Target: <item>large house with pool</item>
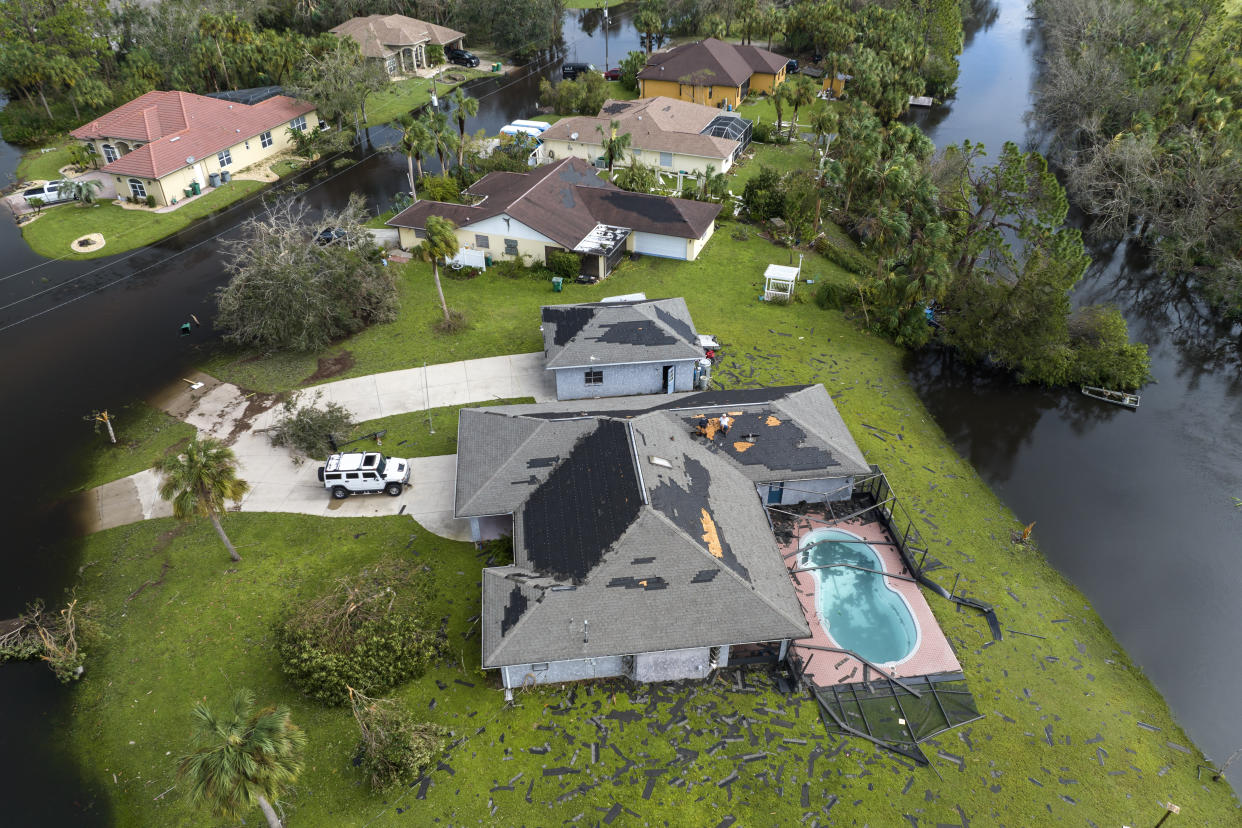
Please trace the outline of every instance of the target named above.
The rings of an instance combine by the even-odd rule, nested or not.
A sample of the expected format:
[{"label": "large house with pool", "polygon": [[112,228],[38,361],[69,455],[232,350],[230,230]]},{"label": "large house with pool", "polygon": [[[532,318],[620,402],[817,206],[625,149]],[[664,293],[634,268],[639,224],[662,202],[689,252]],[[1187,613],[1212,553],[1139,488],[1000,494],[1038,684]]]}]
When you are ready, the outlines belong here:
[{"label": "large house with pool", "polygon": [[762,645],[783,658],[791,642],[813,635],[765,510],[795,504],[849,501],[856,477],[871,471],[822,384],[790,387],[639,396],[461,409],[454,512],[469,521],[476,542],[507,535],[513,539],[513,564],[483,570],[481,630],[484,668],[498,670],[504,688],[620,675],[647,682],[702,677]]},{"label": "large house with pool", "polygon": [[156,205],[169,205],[213,187],[236,172],[277,155],[293,145],[288,131],[312,130],[319,125],[315,105],[276,93],[253,104],[177,91],[151,91],[73,130],[70,134],[82,142],[102,161],[102,172],[115,176],[116,192],[123,197],[154,198]]}]

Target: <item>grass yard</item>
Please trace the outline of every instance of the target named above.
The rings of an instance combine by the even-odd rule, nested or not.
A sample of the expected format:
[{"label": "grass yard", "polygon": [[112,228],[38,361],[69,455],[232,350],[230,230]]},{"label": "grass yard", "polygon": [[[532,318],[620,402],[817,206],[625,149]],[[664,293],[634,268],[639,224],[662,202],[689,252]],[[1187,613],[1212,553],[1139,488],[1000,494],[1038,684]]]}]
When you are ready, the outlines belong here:
[{"label": "grass yard", "polygon": [[[763,95],[755,97],[750,103],[744,103],[738,107],[738,114],[757,123],[761,122],[775,125],[777,119],[774,105],[770,97]],[[809,124],[811,115],[815,108],[830,106],[841,107],[840,102],[829,102],[818,100],[810,107],[803,107],[798,112],[798,123],[805,125]],[[783,129],[788,130],[788,124],[794,113],[793,106],[786,104],[782,108],[783,122]]]},{"label": "grass yard", "polygon": [[[337,379],[411,367],[425,361],[433,363],[542,350],[538,308],[544,304],[593,301],[606,296],[644,291],[650,296],[684,296],[699,328],[738,342],[755,342],[771,338],[767,331],[787,317],[777,308],[756,301],[762,289],[762,274],[768,263],[789,263],[789,250],[773,247],[748,228],[735,223],[723,223],[696,262],[688,263],[650,257],[624,263],[606,280],[594,286],[568,284],[563,293],[553,294],[550,280],[531,278],[508,279],[491,270],[468,282],[441,277],[448,305],[465,312],[471,328],[459,335],[439,335],[431,329],[440,316],[430,265],[416,261],[397,267],[402,312],[398,321],[370,328],[322,353],[282,354],[255,360],[251,351],[219,351],[200,367],[206,372],[251,390],[280,391],[300,386],[300,379],[313,375],[320,359],[350,353],[354,364]],[[849,279],[837,266],[809,251],[803,269],[808,277]],[[735,231],[745,232],[747,239],[739,242],[730,235]]]},{"label": "grass yard", "polygon": [[[374,126],[391,122],[400,116],[407,114],[429,102],[432,84],[430,79],[420,78],[411,78],[393,82],[383,91],[372,93],[366,99],[367,126]],[[472,79],[493,74],[480,68],[468,68],[451,65],[444,73],[463,76],[463,80],[458,82],[449,82],[437,80],[436,87],[438,93],[442,98],[460,84]]]},{"label": "grass yard", "polygon": [[40,148],[27,151],[19,162],[16,171],[16,177],[19,181],[55,180],[60,178],[59,169],[71,163],[70,148],[77,142],[65,137],[50,147],[53,151],[44,153]]},{"label": "grass yard", "polygon": [[762,167],[774,168],[781,174],[796,170],[815,170],[815,159],[813,146],[804,142],[799,141],[786,145],[751,143],[741,163],[734,166],[729,173],[729,188],[736,195],[740,196],[747,181],[756,176]]},{"label": "grass yard", "polygon": [[[547,688],[521,694],[507,710],[493,680],[478,671],[479,556],[471,546],[434,537],[408,518],[338,519],[276,514],[229,514],[223,522],[245,560],[232,566],[207,523],[185,526],[159,519],[87,537],[77,595],[99,607],[110,638],[90,652],[67,735],[118,825],[224,826],[187,806],[175,778],[175,758],[187,749],[191,705],[203,697],[219,708],[238,685],[253,689],[260,703],[288,704],[310,739],[306,771],[285,809],[300,828],[450,824],[553,825],[613,813],[612,825],[716,826],[732,815],[740,825],[795,826],[811,818],[838,824],[917,825],[1155,824],[1166,800],[1178,803],[1187,825],[1236,825],[1239,809],[1227,786],[1196,778],[1197,755],[1153,686],[1129,660],[1080,592],[1049,567],[1035,547],[1013,546],[1008,533],[1021,525],[962,458],[923,409],[902,368],[903,350],[804,300],[785,307],[756,302],[762,264],[788,255],[755,238],[735,242],[726,225],[700,262],[689,266],[644,259],[598,286],[553,295],[546,284],[488,277],[444,284],[452,303],[475,313],[475,327],[453,341],[428,334],[435,310],[425,269],[411,268],[403,285],[410,320],[351,340],[360,371],[539,348],[537,304],[644,290],[651,296],[685,295],[699,329],[717,334],[725,345],[714,376],[729,387],[824,382],[870,461],[883,467],[944,569],[938,580],[995,605],[1003,628],[1023,631],[993,643],[982,617],[928,597],[959,657],[983,718],[924,744],[933,768],[914,767],[860,740],[828,738],[806,698],[780,696],[761,673],[749,672],[742,693],[725,681],[629,688],[618,682]],[[272,622],[282,604],[390,553],[426,563],[436,581],[434,616],[445,616],[452,658],[392,694],[420,716],[450,727],[464,740],[424,782],[383,795],[368,793],[353,762],[359,735],[348,709],[326,709],[301,699],[283,679],[272,646]],[[822,260],[811,260],[807,275],[836,278]],[[386,448],[403,426],[394,420]]]},{"label": "grass yard", "polygon": [[[457,435],[458,413],[462,408],[529,403],[535,403],[534,397],[522,397],[433,408],[428,410],[405,413],[359,423],[353,434],[366,434],[386,430],[382,448],[386,452],[398,457],[430,457],[457,453]],[[365,446],[368,450],[374,444],[369,440],[355,446]]]},{"label": "grass yard", "polygon": [[[103,257],[151,244],[186,227],[194,221],[224,208],[256,192],[266,186],[263,182],[235,179],[229,183],[171,212],[158,213],[141,210],[126,210],[110,202],[101,202],[89,207],[73,203],[44,210],[46,215],[22,228],[23,237],[35,252],[48,258],[63,258],[78,260]],[[70,249],[70,244],[78,237],[96,232],[103,233],[106,243],[103,248],[83,253]]]},{"label": "grass yard", "polygon": [[110,482],[146,469],[170,450],[192,439],[197,432],[194,427],[142,402],[135,402],[110,413],[117,438],[116,445],[109,443],[105,427],[100,424],[98,433],[86,459],[90,474],[74,490],[84,490]]},{"label": "grass yard", "polygon": [[606,5],[614,9],[622,5],[624,0],[621,2],[605,0],[566,0],[563,4],[565,9],[595,9],[604,8]]}]

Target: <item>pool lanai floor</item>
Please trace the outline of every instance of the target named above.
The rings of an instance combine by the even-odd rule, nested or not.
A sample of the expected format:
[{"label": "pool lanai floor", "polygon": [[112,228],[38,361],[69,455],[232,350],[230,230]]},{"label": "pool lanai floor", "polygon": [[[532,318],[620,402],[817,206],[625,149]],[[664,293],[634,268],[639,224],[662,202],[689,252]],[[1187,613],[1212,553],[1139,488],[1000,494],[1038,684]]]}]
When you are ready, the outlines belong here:
[{"label": "pool lanai floor", "polygon": [[[883,523],[866,515],[829,524],[827,512],[811,510],[795,522],[792,541],[782,544],[782,551],[812,635],[809,639],[792,642],[791,647],[802,661],[805,678],[821,687],[864,681],[864,666],[858,659],[845,654],[817,650],[812,647],[842,648],[823,627],[816,606],[817,572],[796,572],[801,556],[798,552],[803,537],[812,531],[830,526],[847,531],[866,541],[880,558],[886,573],[909,575]],[[916,583],[898,578],[883,576],[886,583],[904,598],[919,627],[919,640],[914,652],[887,674],[898,678],[960,672],[961,667],[949,642],[941,630],[923,594]]]}]

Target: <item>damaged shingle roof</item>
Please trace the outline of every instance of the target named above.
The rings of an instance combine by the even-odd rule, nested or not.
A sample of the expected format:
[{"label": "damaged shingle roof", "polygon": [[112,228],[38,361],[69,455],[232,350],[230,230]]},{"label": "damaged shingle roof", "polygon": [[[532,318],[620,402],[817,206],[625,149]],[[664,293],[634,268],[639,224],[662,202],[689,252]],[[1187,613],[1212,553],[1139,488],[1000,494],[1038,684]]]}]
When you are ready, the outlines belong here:
[{"label": "damaged shingle roof", "polygon": [[549,306],[542,307],[542,328],[548,369],[603,366],[628,363],[699,359],[703,354],[685,300],[680,297],[656,300]]},{"label": "damaged shingle roof", "polygon": [[[742,462],[762,443],[770,443],[767,456],[791,463],[777,448],[784,443],[790,454],[821,458],[802,474],[839,478],[868,470],[841,423],[848,446],[827,447],[823,439],[840,419],[822,386],[613,399],[589,412],[576,412],[571,402],[461,410],[457,515],[471,514],[462,501],[473,502],[469,481],[484,479],[483,487],[494,489],[518,468],[535,482],[518,486],[506,481],[514,520],[514,565],[485,571],[483,593],[483,654],[486,667],[802,637],[809,632],[756,492],[753,472],[762,464]],[[748,451],[730,450],[720,438],[710,441],[694,435],[686,420],[699,403],[734,412],[735,419],[761,417],[767,430]],[[534,430],[505,430],[496,416],[534,424]],[[497,471],[490,475],[472,472],[478,464]]]}]

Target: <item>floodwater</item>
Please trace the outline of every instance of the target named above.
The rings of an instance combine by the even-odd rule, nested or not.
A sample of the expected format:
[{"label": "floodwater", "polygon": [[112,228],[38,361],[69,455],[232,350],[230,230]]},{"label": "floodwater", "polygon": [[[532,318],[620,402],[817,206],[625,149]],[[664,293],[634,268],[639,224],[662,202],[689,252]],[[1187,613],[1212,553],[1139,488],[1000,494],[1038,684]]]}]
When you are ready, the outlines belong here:
[{"label": "floodwater", "polygon": [[[1164,291],[1121,249],[1085,281],[1080,297],[1118,303],[1132,320],[1135,335],[1151,343],[1158,384],[1146,388],[1140,412],[1124,412],[1065,393],[1020,388],[934,354],[910,360],[910,373],[927,405],[957,446],[1025,521],[1037,520],[1036,533],[1048,558],[1083,588],[1134,657],[1156,681],[1198,743],[1218,760],[1242,744],[1242,725],[1228,707],[1227,689],[1242,679],[1242,666],[1220,656],[1239,652],[1242,603],[1229,600],[1229,585],[1238,583],[1242,562],[1236,555],[1242,511],[1233,510],[1230,496],[1242,496],[1237,332],[1219,331],[1179,293]],[[0,618],[14,616],[35,596],[60,601],[81,562],[72,521],[53,504],[56,494],[82,477],[81,450],[98,437],[84,419],[95,409],[114,409],[175,382],[216,343],[213,293],[225,280],[220,243],[264,203],[256,196],[149,248],[85,262],[50,262],[31,253],[10,221],[0,219],[0,431],[7,439],[6,460],[21,471],[3,498],[6,576],[0,584]],[[39,664],[0,667],[0,789],[7,825],[107,825],[104,801],[56,746],[55,725],[65,722],[72,696]],[[969,36],[956,102],[917,116],[937,142],[1028,140],[1024,115],[1034,70],[1032,37],[1021,0],[983,7],[984,24]],[[610,66],[641,45],[624,8],[604,28],[601,12],[566,12],[563,53],[506,76],[473,81],[469,89],[482,103],[467,129],[494,132],[507,121],[535,113],[539,78],[557,76],[560,58]],[[300,197],[313,209],[332,208],[356,191],[381,210],[405,181],[405,158],[377,149],[393,139],[392,131],[376,127],[353,154],[360,162],[336,174],[299,176],[307,188]],[[11,180],[19,154],[0,141],[0,184]],[[192,313],[206,324],[183,339],[178,328]]]},{"label": "floodwater", "polygon": [[[935,351],[908,359],[908,372],[926,406],[957,448],[1025,523],[1036,521],[1034,535],[1047,559],[1083,591],[1131,656],[1153,680],[1197,745],[1218,764],[1242,745],[1242,719],[1236,715],[1236,688],[1242,680],[1242,603],[1236,595],[1242,578],[1242,512],[1232,500],[1242,495],[1242,329],[1216,322],[1182,284],[1172,285],[1149,270],[1141,254],[1124,246],[1092,248],[1094,264],[1073,297],[1078,304],[1108,303],[1120,308],[1130,323],[1131,337],[1149,345],[1155,382],[1142,389],[1141,409],[1130,411],[1082,397],[1078,392],[1025,388],[984,369],[973,369]],[[1039,43],[1022,0],[998,0],[992,20],[973,35],[962,56],[958,96],[951,104],[917,117],[938,146],[980,139],[994,152],[1008,139],[1027,149],[1040,146],[1039,130],[1025,121]]]}]

